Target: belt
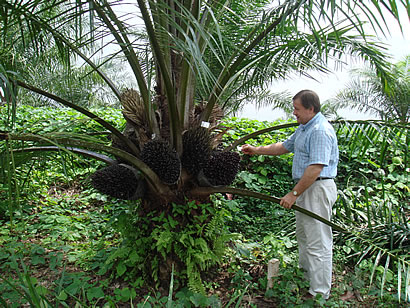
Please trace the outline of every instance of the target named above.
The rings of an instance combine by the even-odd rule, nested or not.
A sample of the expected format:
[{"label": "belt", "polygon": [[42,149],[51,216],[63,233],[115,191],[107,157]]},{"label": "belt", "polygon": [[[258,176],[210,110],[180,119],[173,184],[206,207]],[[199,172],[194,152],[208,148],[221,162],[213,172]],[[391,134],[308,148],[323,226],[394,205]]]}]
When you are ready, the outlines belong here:
[{"label": "belt", "polygon": [[[314,181],[319,181],[324,180],[333,179],[335,178],[329,177],[319,177]],[[294,179],[294,182],[296,183],[301,180],[299,179]]]}]

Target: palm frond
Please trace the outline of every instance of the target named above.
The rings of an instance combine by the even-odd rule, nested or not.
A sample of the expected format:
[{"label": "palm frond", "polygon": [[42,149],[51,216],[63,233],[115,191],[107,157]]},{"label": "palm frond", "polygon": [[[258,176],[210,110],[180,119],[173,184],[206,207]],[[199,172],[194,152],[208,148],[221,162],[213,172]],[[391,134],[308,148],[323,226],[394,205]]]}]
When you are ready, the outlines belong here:
[{"label": "palm frond", "polygon": [[[120,93],[112,82],[94,63],[90,58],[86,56],[83,52],[66,38],[70,36],[67,33],[61,32],[56,28],[53,27],[49,19],[43,19],[41,15],[32,12],[33,8],[22,5],[21,6],[17,3],[6,3],[6,9],[10,10],[14,14],[18,14],[17,22],[20,22],[20,16],[24,16],[24,20],[27,24],[27,28],[30,29],[30,38],[34,40],[35,46],[34,44],[35,49],[44,48],[45,43],[38,42],[38,38],[45,40],[53,38],[56,45],[61,52],[59,53],[64,56],[61,58],[68,62],[70,61],[70,53],[73,52],[81,58],[96,71],[119,98]],[[41,36],[44,31],[50,34],[47,39]],[[46,12],[52,8],[49,8],[42,10]],[[20,24],[21,29],[24,30],[24,25]],[[70,9],[75,10],[78,8],[76,7]],[[57,19],[54,15],[52,19]],[[75,17],[79,19],[79,16]]]},{"label": "palm frond", "polygon": [[222,106],[224,110],[228,110],[231,112],[235,112],[239,110],[246,104],[249,105],[253,105],[257,108],[268,107],[272,107],[272,110],[277,108],[282,110],[288,114],[292,114],[293,110],[292,101],[292,94],[287,90],[280,92],[272,92],[268,90],[262,88],[252,92],[250,91],[242,94],[238,93],[244,90],[242,89],[238,89],[238,92],[234,92],[231,96],[227,98],[225,102]]},{"label": "palm frond", "polygon": [[[199,187],[191,190],[190,193],[195,196],[198,195],[208,195],[218,193],[229,193],[235,195],[251,197],[272,202],[279,204],[280,203],[280,199],[276,197],[248,190],[230,187]],[[320,221],[338,231],[343,232],[349,232],[341,227],[308,210],[305,209],[295,204],[291,208],[302,213],[308,216]]]},{"label": "palm frond", "polygon": [[171,193],[169,187],[161,183],[158,177],[146,164],[136,157],[122,150],[94,142],[83,141],[78,138],[72,138],[72,135],[62,135],[56,136],[55,134],[49,135],[42,135],[44,136],[29,134],[16,134],[4,132],[0,132],[0,140],[18,140],[31,142],[39,142],[51,144],[62,149],[62,145],[76,148],[76,147],[99,151],[103,151],[125,160],[142,172],[157,192],[166,196]]},{"label": "palm frond", "polygon": [[[297,9],[298,5],[293,3],[289,4],[285,4],[277,8],[275,12],[269,16],[273,21],[268,22],[267,26],[251,40],[246,40],[239,46],[244,46],[244,49],[239,49],[232,55],[223,68],[213,89],[208,99],[207,98],[208,103],[202,117],[204,120],[208,119],[215,104],[219,99],[220,96],[228,83],[232,83],[232,77],[238,73],[240,67],[243,66],[244,60],[248,57],[250,52],[263,40],[267,37],[267,35],[281,25],[292,12]],[[249,61],[245,61],[248,63],[254,61],[254,58]],[[254,28],[258,30],[258,27]]]},{"label": "palm frond", "polygon": [[138,0],[139,7],[149,36],[152,47],[152,50],[155,56],[162,77],[162,81],[164,82],[167,95],[167,101],[169,108],[171,122],[170,120],[170,128],[172,145],[176,148],[178,153],[182,153],[182,143],[181,134],[182,130],[181,123],[177,109],[175,98],[175,90],[172,83],[169,69],[165,62],[163,53],[148,11],[143,0]]},{"label": "palm frond", "polygon": [[408,137],[409,123],[388,123],[381,121],[351,121],[339,120],[337,121],[333,121],[334,124],[343,124],[338,126],[337,132],[339,136],[344,135],[346,139],[344,142],[350,147],[350,155],[356,155],[360,158],[363,158],[367,150],[371,146],[379,148],[380,154],[378,164],[380,165],[384,165],[386,150],[389,147],[403,151],[403,154],[407,152],[406,140]]},{"label": "palm frond", "polygon": [[68,101],[62,99],[50,93],[44,91],[35,87],[28,85],[21,81],[17,81],[18,84],[23,87],[32,91],[50,98],[66,106],[78,111],[83,114],[89,117],[104,127],[111,132],[133,150],[135,154],[139,153],[139,149],[137,149],[134,143],[127,138],[117,129],[107,122],[91,112],[75,104]]},{"label": "palm frond", "polygon": [[118,18],[115,13],[109,5],[100,6],[97,2],[91,0],[92,6],[102,21],[107,27],[121,48],[125,56],[128,60],[128,62],[132,69],[136,78],[143,101],[144,101],[146,111],[148,115],[149,125],[152,131],[154,131],[153,114],[152,107],[150,103],[150,96],[144,74],[139,61],[132,47],[132,45],[127,35],[127,32],[124,25]]},{"label": "palm frond", "polygon": [[15,149],[12,151],[17,153],[20,152],[39,152],[58,151],[62,150],[67,151],[70,155],[75,154],[79,154],[88,157],[92,158],[97,159],[108,164],[114,164],[115,160],[106,155],[99,153],[91,151],[85,149],[77,148],[70,147],[64,148],[57,146],[40,146],[36,147],[31,147]]},{"label": "palm frond", "polygon": [[410,78],[409,61],[408,59],[393,65],[386,63],[386,74],[380,75],[378,70],[368,67],[351,71],[352,79],[346,86],[344,90],[340,91],[333,100],[337,103],[344,102],[351,107],[361,111],[370,112],[385,120],[393,120],[397,119],[404,123],[409,121],[410,115],[410,108],[408,102],[410,95]]}]

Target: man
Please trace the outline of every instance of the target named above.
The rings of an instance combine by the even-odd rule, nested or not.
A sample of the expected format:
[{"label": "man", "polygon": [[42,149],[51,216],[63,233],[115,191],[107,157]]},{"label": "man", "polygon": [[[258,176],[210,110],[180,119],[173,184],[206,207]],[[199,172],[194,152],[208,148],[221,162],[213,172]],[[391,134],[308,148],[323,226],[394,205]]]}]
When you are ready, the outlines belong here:
[{"label": "man", "polygon": [[[310,90],[302,90],[293,97],[294,114],[300,125],[292,136],[285,141],[265,146],[256,147],[246,144],[242,146],[242,153],[251,155],[255,154],[264,155],[281,155],[290,152],[294,152],[292,172],[292,176],[296,184],[291,191],[281,198],[280,204],[289,210],[296,201],[298,205],[327,219],[331,220],[332,207],[337,197],[337,191],[334,179],[336,177],[339,154],[336,135],[333,128],[320,111],[320,101],[318,95]],[[320,294],[327,300],[330,294],[332,273],[332,257],[333,239],[331,227],[315,219],[296,211],[296,233],[299,249],[299,266],[306,271],[306,276],[310,283],[308,298]]]}]

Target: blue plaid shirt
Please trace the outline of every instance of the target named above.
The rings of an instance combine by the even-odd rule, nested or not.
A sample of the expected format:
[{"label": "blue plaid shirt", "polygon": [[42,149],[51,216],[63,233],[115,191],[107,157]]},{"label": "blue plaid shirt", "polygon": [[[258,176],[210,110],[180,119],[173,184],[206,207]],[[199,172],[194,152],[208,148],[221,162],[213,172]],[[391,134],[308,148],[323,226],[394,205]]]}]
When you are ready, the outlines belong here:
[{"label": "blue plaid shirt", "polygon": [[323,115],[319,112],[305,125],[301,124],[292,136],[287,139],[283,144],[288,151],[294,153],[292,171],[292,176],[294,180],[299,180],[308,166],[314,164],[322,164],[324,167],[320,174],[320,177],[327,177],[334,178],[337,174],[337,166],[339,158],[339,153],[336,135],[333,128]]}]

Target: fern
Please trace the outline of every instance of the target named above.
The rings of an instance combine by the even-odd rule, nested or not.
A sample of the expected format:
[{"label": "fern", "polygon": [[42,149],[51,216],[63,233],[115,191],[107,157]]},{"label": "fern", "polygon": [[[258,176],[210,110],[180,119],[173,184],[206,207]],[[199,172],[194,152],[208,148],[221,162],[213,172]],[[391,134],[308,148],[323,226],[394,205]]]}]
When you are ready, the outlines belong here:
[{"label": "fern", "polygon": [[[222,262],[227,247],[226,243],[235,236],[228,233],[225,227],[224,220],[227,214],[226,210],[214,204],[199,204],[193,201],[183,204],[172,204],[169,212],[158,213],[154,211],[146,214],[145,218],[141,217],[137,218],[133,215],[129,215],[128,220],[123,221],[124,230],[134,228],[134,235],[123,242],[124,246],[110,256],[109,261],[121,261],[128,266],[133,265],[133,270],[143,271],[144,279],[149,277],[155,284],[159,285],[164,264],[175,263],[179,264],[177,269],[173,271],[182,282],[186,281],[187,286],[194,292],[205,294],[205,288],[201,276],[202,272],[206,271],[213,266]],[[157,254],[146,255],[146,252],[154,247]],[[136,259],[145,265],[142,267],[135,263]],[[146,260],[149,262],[141,262],[141,260]]]},{"label": "fern", "polygon": [[221,208],[214,216],[211,220],[205,227],[206,232],[205,235],[212,240],[214,240],[220,235],[224,228],[224,217],[226,214],[226,210],[222,209]]},{"label": "fern", "polygon": [[170,253],[172,247],[171,247],[170,243],[172,243],[174,239],[174,237],[173,233],[169,230],[165,230],[165,231],[160,232],[158,237],[156,236],[158,232],[153,232],[153,238],[157,238],[156,243],[156,247],[163,257],[165,260],[167,254]]},{"label": "fern", "polygon": [[190,260],[187,260],[187,267],[188,285],[189,289],[194,292],[198,293],[205,294],[205,288],[203,285],[202,280],[200,275],[200,271],[199,271],[195,262],[190,262]]}]

